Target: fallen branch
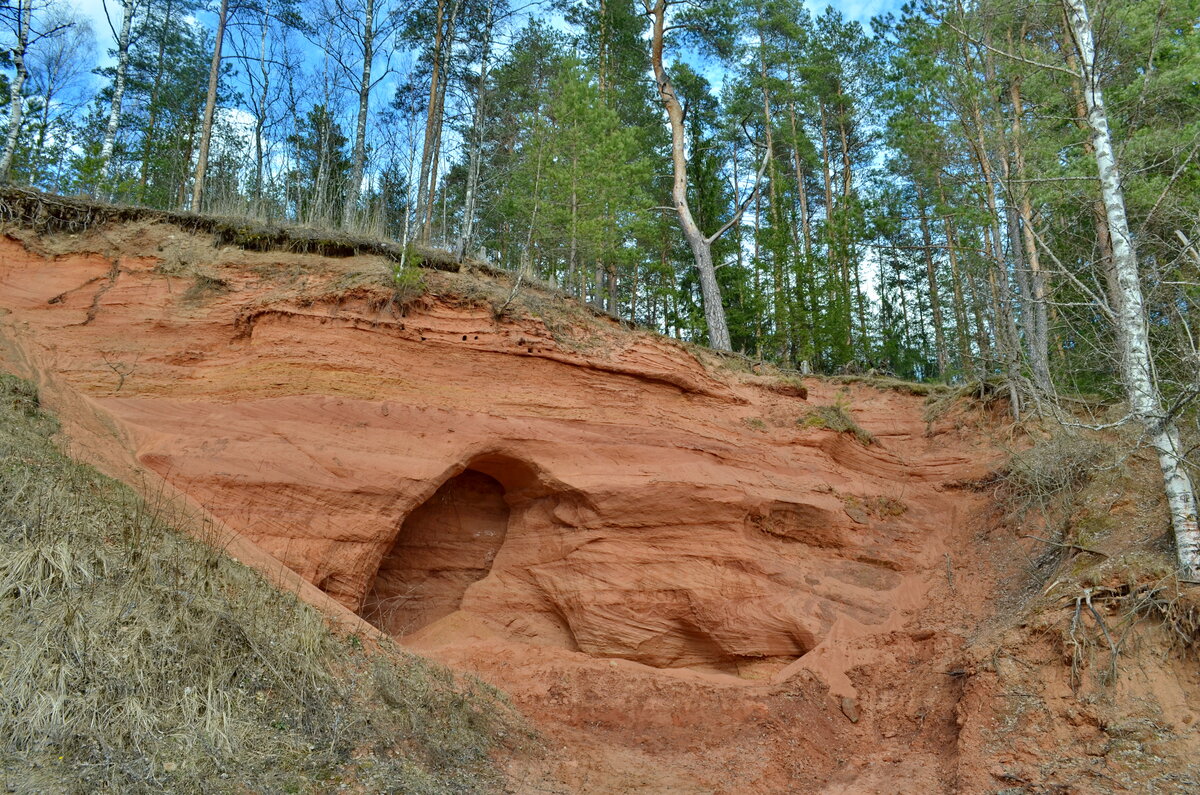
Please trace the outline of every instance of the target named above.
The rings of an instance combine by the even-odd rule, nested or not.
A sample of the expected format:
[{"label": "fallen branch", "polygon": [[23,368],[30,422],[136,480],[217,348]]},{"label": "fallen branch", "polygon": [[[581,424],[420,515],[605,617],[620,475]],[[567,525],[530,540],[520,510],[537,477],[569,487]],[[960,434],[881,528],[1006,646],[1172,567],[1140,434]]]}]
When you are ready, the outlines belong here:
[{"label": "fallen branch", "polygon": [[1020,535],[1019,538],[1037,540],[1055,546],[1063,548],[1072,549],[1082,552],[1098,555],[1104,558],[1111,557],[1106,553],[1076,544],[1056,542],[1042,537],[1031,535]]}]

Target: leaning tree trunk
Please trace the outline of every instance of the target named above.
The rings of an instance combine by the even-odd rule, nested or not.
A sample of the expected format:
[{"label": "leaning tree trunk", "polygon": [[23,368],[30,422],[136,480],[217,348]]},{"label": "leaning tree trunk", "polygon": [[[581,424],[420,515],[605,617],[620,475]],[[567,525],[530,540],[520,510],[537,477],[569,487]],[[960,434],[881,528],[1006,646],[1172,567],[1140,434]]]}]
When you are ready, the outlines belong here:
[{"label": "leaning tree trunk", "polygon": [[[451,79],[450,69],[452,65],[457,29],[457,16],[461,6],[461,0],[455,0],[446,25],[446,32],[442,46],[443,60],[442,79],[437,89],[434,117],[436,121],[433,130],[432,146],[429,159],[428,185],[426,189],[427,211],[424,217],[421,238],[427,242],[431,239],[433,224],[436,212],[441,151],[445,122],[445,102]],[[445,235],[445,222],[443,221],[443,238]],[[443,191],[443,211],[445,206]]]},{"label": "leaning tree trunk", "polygon": [[200,211],[213,123],[217,93],[223,41],[227,21],[229,0],[222,0],[219,12],[213,55],[210,67],[209,79],[193,188],[191,209],[195,212]]},{"label": "leaning tree trunk", "polygon": [[123,0],[123,17],[121,30],[118,39],[118,53],[113,96],[110,105],[109,115],[100,155],[100,174],[103,181],[108,181],[111,169],[111,161],[120,120],[128,70],[130,39],[132,23],[135,10],[135,0]]},{"label": "leaning tree trunk", "polygon": [[25,55],[28,44],[32,11],[32,0],[21,0],[17,8],[18,18],[18,36],[10,55],[16,70],[15,77],[10,84],[10,114],[4,150],[0,160],[0,182],[8,182],[19,136],[23,112],[23,98],[21,92],[28,75],[28,71],[25,62]]},{"label": "leaning tree trunk", "polygon": [[443,52],[446,48],[445,17],[447,0],[437,0],[433,45],[431,61],[430,92],[425,126],[423,148],[421,157],[418,184],[416,219],[421,239],[427,241],[428,220],[433,212],[433,198],[430,186],[436,140],[440,135],[440,127],[443,122],[438,103],[443,67]]},{"label": "leaning tree trunk", "polygon": [[1117,335],[1121,351],[1121,367],[1132,414],[1144,424],[1150,442],[1157,452],[1164,480],[1164,487],[1174,532],[1181,575],[1188,579],[1200,578],[1200,528],[1197,523],[1196,499],[1191,479],[1183,464],[1181,440],[1172,416],[1166,412],[1153,373],[1153,362],[1136,255],[1128,223],[1118,167],[1110,134],[1105,106],[1095,69],[1096,52],[1092,27],[1084,0],[1063,0],[1079,52],[1088,124],[1091,128],[1103,202],[1112,244],[1113,273],[1121,300],[1114,310],[1122,332]]},{"label": "leaning tree trunk", "polygon": [[914,176],[914,184],[917,184],[918,216],[922,239],[932,318],[934,325],[935,347],[939,379],[947,380],[948,360],[940,292],[938,284],[935,261],[933,255],[933,241],[923,192]]},{"label": "leaning tree trunk", "polygon": [[359,103],[355,141],[352,156],[352,164],[343,216],[343,227],[350,227],[357,213],[362,180],[365,167],[365,141],[371,84],[372,64],[374,56],[375,12],[375,0],[366,0],[365,14],[363,25],[363,62],[358,95]]},{"label": "leaning tree trunk", "polygon": [[[713,235],[707,237],[701,232],[692,215],[687,199],[687,161],[685,148],[684,111],[664,68],[663,61],[665,22],[668,0],[643,0],[644,7],[653,20],[653,34],[651,46],[651,58],[660,98],[668,114],[672,136],[672,156],[674,175],[672,189],[672,197],[679,219],[681,229],[692,251],[700,282],[705,316],[709,332],[710,346],[717,350],[732,351],[732,345],[712,257],[711,244],[739,221],[748,201],[736,209],[734,217]],[[769,159],[764,157],[756,179],[754,197]]]}]

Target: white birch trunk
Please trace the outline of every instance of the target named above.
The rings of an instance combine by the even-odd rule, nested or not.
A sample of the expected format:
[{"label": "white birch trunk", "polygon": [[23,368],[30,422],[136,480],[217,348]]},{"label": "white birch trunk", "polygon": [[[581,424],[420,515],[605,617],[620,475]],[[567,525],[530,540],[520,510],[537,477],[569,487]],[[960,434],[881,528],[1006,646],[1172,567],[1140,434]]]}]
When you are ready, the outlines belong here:
[{"label": "white birch trunk", "polygon": [[372,65],[374,57],[375,13],[375,0],[366,0],[362,42],[363,60],[358,97],[359,101],[355,141],[352,156],[352,165],[343,217],[343,227],[350,227],[357,213],[362,181],[365,167],[365,139],[369,107],[369,97],[371,86]]},{"label": "white birch trunk", "polygon": [[1112,240],[1113,277],[1122,300],[1115,309],[1120,330],[1121,366],[1131,411],[1146,427],[1148,439],[1157,452],[1164,480],[1164,488],[1175,537],[1181,577],[1194,580],[1200,577],[1200,529],[1197,524],[1196,500],[1192,482],[1181,458],[1182,444],[1173,419],[1163,409],[1162,398],[1154,378],[1151,349],[1135,250],[1127,219],[1123,195],[1103,98],[1095,70],[1096,51],[1091,23],[1084,0],[1063,0],[1081,58],[1080,67],[1089,126],[1093,134],[1094,152],[1098,167],[1102,198]]},{"label": "white birch trunk", "polygon": [[8,182],[19,136],[23,112],[23,98],[21,92],[28,75],[28,71],[25,62],[25,55],[28,45],[32,12],[32,0],[21,0],[18,6],[18,21],[17,38],[11,54],[17,73],[10,85],[10,114],[4,151],[0,158],[0,182]]},{"label": "white birch trunk", "polygon": [[111,170],[111,161],[120,120],[128,70],[130,39],[133,19],[136,8],[135,0],[123,0],[122,5],[123,11],[121,28],[117,41],[117,61],[114,88],[105,134],[102,144],[100,158],[100,173],[105,181],[109,181]]}]

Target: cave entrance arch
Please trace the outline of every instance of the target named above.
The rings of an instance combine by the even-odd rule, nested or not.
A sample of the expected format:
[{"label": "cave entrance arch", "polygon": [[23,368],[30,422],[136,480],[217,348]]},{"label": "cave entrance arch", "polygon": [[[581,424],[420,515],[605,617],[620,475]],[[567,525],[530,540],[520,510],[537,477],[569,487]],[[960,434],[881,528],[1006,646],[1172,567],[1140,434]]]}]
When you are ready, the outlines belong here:
[{"label": "cave entrance arch", "polygon": [[474,459],[466,468],[443,482],[434,494],[412,511],[404,520],[392,544],[384,554],[375,578],[364,599],[361,615],[382,630],[397,637],[407,635],[458,610],[469,587],[487,576],[508,532],[512,494],[528,490],[537,480],[535,471],[523,462],[500,455],[487,455]]}]

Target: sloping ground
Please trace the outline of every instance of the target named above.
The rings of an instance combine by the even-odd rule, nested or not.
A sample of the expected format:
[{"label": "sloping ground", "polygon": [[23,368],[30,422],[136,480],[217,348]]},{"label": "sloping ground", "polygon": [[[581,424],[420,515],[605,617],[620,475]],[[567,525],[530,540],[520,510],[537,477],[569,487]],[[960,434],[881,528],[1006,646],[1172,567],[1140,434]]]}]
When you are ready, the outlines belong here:
[{"label": "sloping ground", "polygon": [[[929,424],[919,396],[809,379],[807,401],[793,382],[704,363],[678,344],[605,321],[541,292],[468,273],[392,274],[390,260],[220,249],[174,226],[143,222],[47,236],[12,229],[0,242],[0,331],[9,367],[36,380],[63,417],[77,453],[132,483],[143,476],[185,496],[235,532],[245,558],[268,568],[277,561],[314,587],[302,593],[346,621],[351,610],[419,651],[500,686],[548,737],[548,756],[510,760],[511,787],[517,792],[931,792],[1006,786],[976,719],[992,713],[974,680],[978,655],[967,648],[1021,558],[1011,535],[997,532],[988,494],[971,488],[999,461],[983,418],[959,413]],[[815,407],[842,407],[875,441],[808,422]]]},{"label": "sloping ground", "polygon": [[[996,597],[1000,609],[976,634],[963,667],[964,689],[959,705],[959,755],[973,764],[960,765],[960,785],[965,791],[1187,793],[1200,791],[1200,664],[1200,588],[1176,579],[1173,541],[1156,460],[1132,428],[1100,434],[1048,435],[1034,427],[1030,434],[1032,444],[1014,455],[1000,488],[994,538],[1019,536],[1023,542],[1009,541],[1014,559],[1023,559],[1024,567]],[[1124,408],[1112,407],[1107,421],[1117,420]]]},{"label": "sloping ground", "polygon": [[161,501],[146,503],[121,484],[67,458],[52,440],[58,426],[28,384],[0,372],[0,781],[7,793],[77,793],[326,792],[340,788],[436,794],[495,791],[501,780],[487,754],[496,741],[515,728],[510,712],[496,696],[382,640],[368,655],[361,637],[334,634],[322,615],[208,544],[177,533],[172,520],[206,535],[205,528]]}]

